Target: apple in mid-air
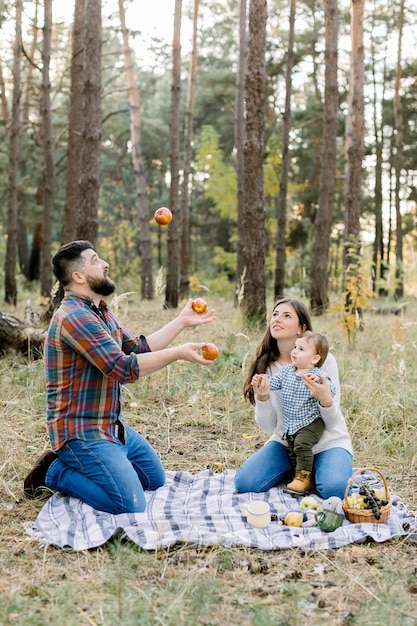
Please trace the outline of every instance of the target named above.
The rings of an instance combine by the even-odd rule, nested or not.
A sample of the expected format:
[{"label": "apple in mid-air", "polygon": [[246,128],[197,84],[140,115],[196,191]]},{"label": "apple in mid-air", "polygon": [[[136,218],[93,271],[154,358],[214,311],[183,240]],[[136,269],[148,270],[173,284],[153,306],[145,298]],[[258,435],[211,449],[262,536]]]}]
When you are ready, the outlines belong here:
[{"label": "apple in mid-air", "polygon": [[155,221],[160,225],[166,225],[170,223],[172,219],[172,213],[169,208],[165,207],[160,207],[155,211],[154,216]]},{"label": "apple in mid-air", "polygon": [[193,310],[197,313],[200,314],[204,313],[207,309],[207,302],[202,298],[200,297],[193,300],[192,305]]},{"label": "apple in mid-air", "polygon": [[211,343],[208,343],[203,345],[202,350],[202,355],[206,360],[210,360],[214,361],[217,358],[219,354],[219,350],[215,345]]}]

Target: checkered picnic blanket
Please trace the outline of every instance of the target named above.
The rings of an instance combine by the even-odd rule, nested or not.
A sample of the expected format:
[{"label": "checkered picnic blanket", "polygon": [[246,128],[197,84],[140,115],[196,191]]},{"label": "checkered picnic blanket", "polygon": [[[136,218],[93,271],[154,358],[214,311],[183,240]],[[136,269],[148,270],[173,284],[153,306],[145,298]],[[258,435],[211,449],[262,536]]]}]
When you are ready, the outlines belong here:
[{"label": "checkered picnic blanket", "polygon": [[50,545],[77,550],[91,549],[104,544],[113,537],[120,536],[137,544],[147,550],[170,547],[177,543],[184,543],[196,547],[217,545],[232,546],[244,546],[267,550],[298,548],[309,550],[335,548],[348,544],[370,540],[383,542],[393,537],[409,535],[417,539],[417,516],[396,495],[391,493],[392,508],[389,520],[383,524],[369,523],[352,524],[347,519],[335,532],[327,533],[316,527],[303,528],[289,527],[273,521],[267,529],[254,529],[247,522],[241,506],[253,500],[265,500],[270,504],[271,512],[280,516],[288,510],[299,510],[300,497],[290,495],[280,486],[261,494],[255,493],[237,494],[234,488],[234,469],[218,473],[207,470],[194,475],[188,472],[167,471],[166,484],[154,492],[146,492],[147,508],[144,513],[113,515],[95,510],[80,500],[55,493],[46,503],[35,520],[27,528],[29,535],[44,545]]}]

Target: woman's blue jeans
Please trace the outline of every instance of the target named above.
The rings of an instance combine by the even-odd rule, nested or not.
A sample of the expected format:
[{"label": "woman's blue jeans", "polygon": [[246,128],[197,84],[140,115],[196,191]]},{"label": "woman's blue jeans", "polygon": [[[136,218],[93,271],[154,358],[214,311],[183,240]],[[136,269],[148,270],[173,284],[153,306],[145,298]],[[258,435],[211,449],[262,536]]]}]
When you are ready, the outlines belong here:
[{"label": "woman's blue jeans", "polygon": [[125,426],[125,443],[115,443],[107,440],[85,441],[77,439],[68,441],[63,448],[58,451],[58,458],[49,467],[46,478],[46,484],[51,489],[82,500],[97,510],[108,512],[112,514],[142,512],[146,509],[144,490],[154,490],[165,484],[165,471],[159,458],[147,440],[129,426]]},{"label": "woman's blue jeans", "polygon": [[[294,471],[288,453],[286,446],[277,441],[270,441],[248,458],[237,471],[235,477],[235,487],[238,492],[263,492],[279,484],[290,480],[293,476]],[[315,480],[315,489],[318,495],[324,499],[333,496],[344,497],[347,483],[352,474],[352,455],[346,450],[342,448],[333,448],[314,455],[313,473]]]}]

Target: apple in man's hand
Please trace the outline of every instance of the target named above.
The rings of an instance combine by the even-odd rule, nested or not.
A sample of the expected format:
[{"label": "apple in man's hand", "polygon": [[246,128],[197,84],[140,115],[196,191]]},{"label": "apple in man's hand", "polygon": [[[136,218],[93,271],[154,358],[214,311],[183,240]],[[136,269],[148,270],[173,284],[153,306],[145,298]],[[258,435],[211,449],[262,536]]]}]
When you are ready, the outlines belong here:
[{"label": "apple in man's hand", "polygon": [[202,355],[206,360],[210,360],[214,361],[217,358],[219,354],[219,350],[215,345],[211,343],[208,343],[203,345],[202,350]]},{"label": "apple in man's hand", "polygon": [[154,218],[156,222],[160,225],[166,225],[170,223],[172,219],[172,213],[169,208],[165,207],[160,207],[155,211]]},{"label": "apple in man's hand", "polygon": [[192,303],[192,308],[196,313],[200,314],[204,313],[207,309],[207,303],[204,299],[199,297],[199,298],[194,299]]}]

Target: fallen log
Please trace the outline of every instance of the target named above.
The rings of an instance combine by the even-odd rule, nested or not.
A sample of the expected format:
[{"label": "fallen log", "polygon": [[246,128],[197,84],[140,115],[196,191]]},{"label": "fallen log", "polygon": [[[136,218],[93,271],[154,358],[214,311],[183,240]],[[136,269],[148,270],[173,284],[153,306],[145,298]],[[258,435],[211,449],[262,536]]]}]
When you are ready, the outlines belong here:
[{"label": "fallen log", "polygon": [[46,332],[46,328],[39,328],[8,313],[0,312],[0,353],[3,354],[7,352],[12,351],[35,356],[41,353]]},{"label": "fallen log", "polygon": [[17,352],[37,358],[42,355],[44,341],[48,326],[53,313],[59,305],[63,296],[63,288],[57,281],[52,289],[50,299],[46,305],[38,312],[33,311],[30,300],[27,301],[25,309],[25,320],[22,320],[8,313],[4,313],[0,312],[0,355],[10,352]]},{"label": "fallen log", "polygon": [[385,315],[391,314],[394,315],[400,315],[405,312],[406,307],[408,302],[397,305],[384,307],[382,306],[373,306],[366,309],[371,313]]}]

